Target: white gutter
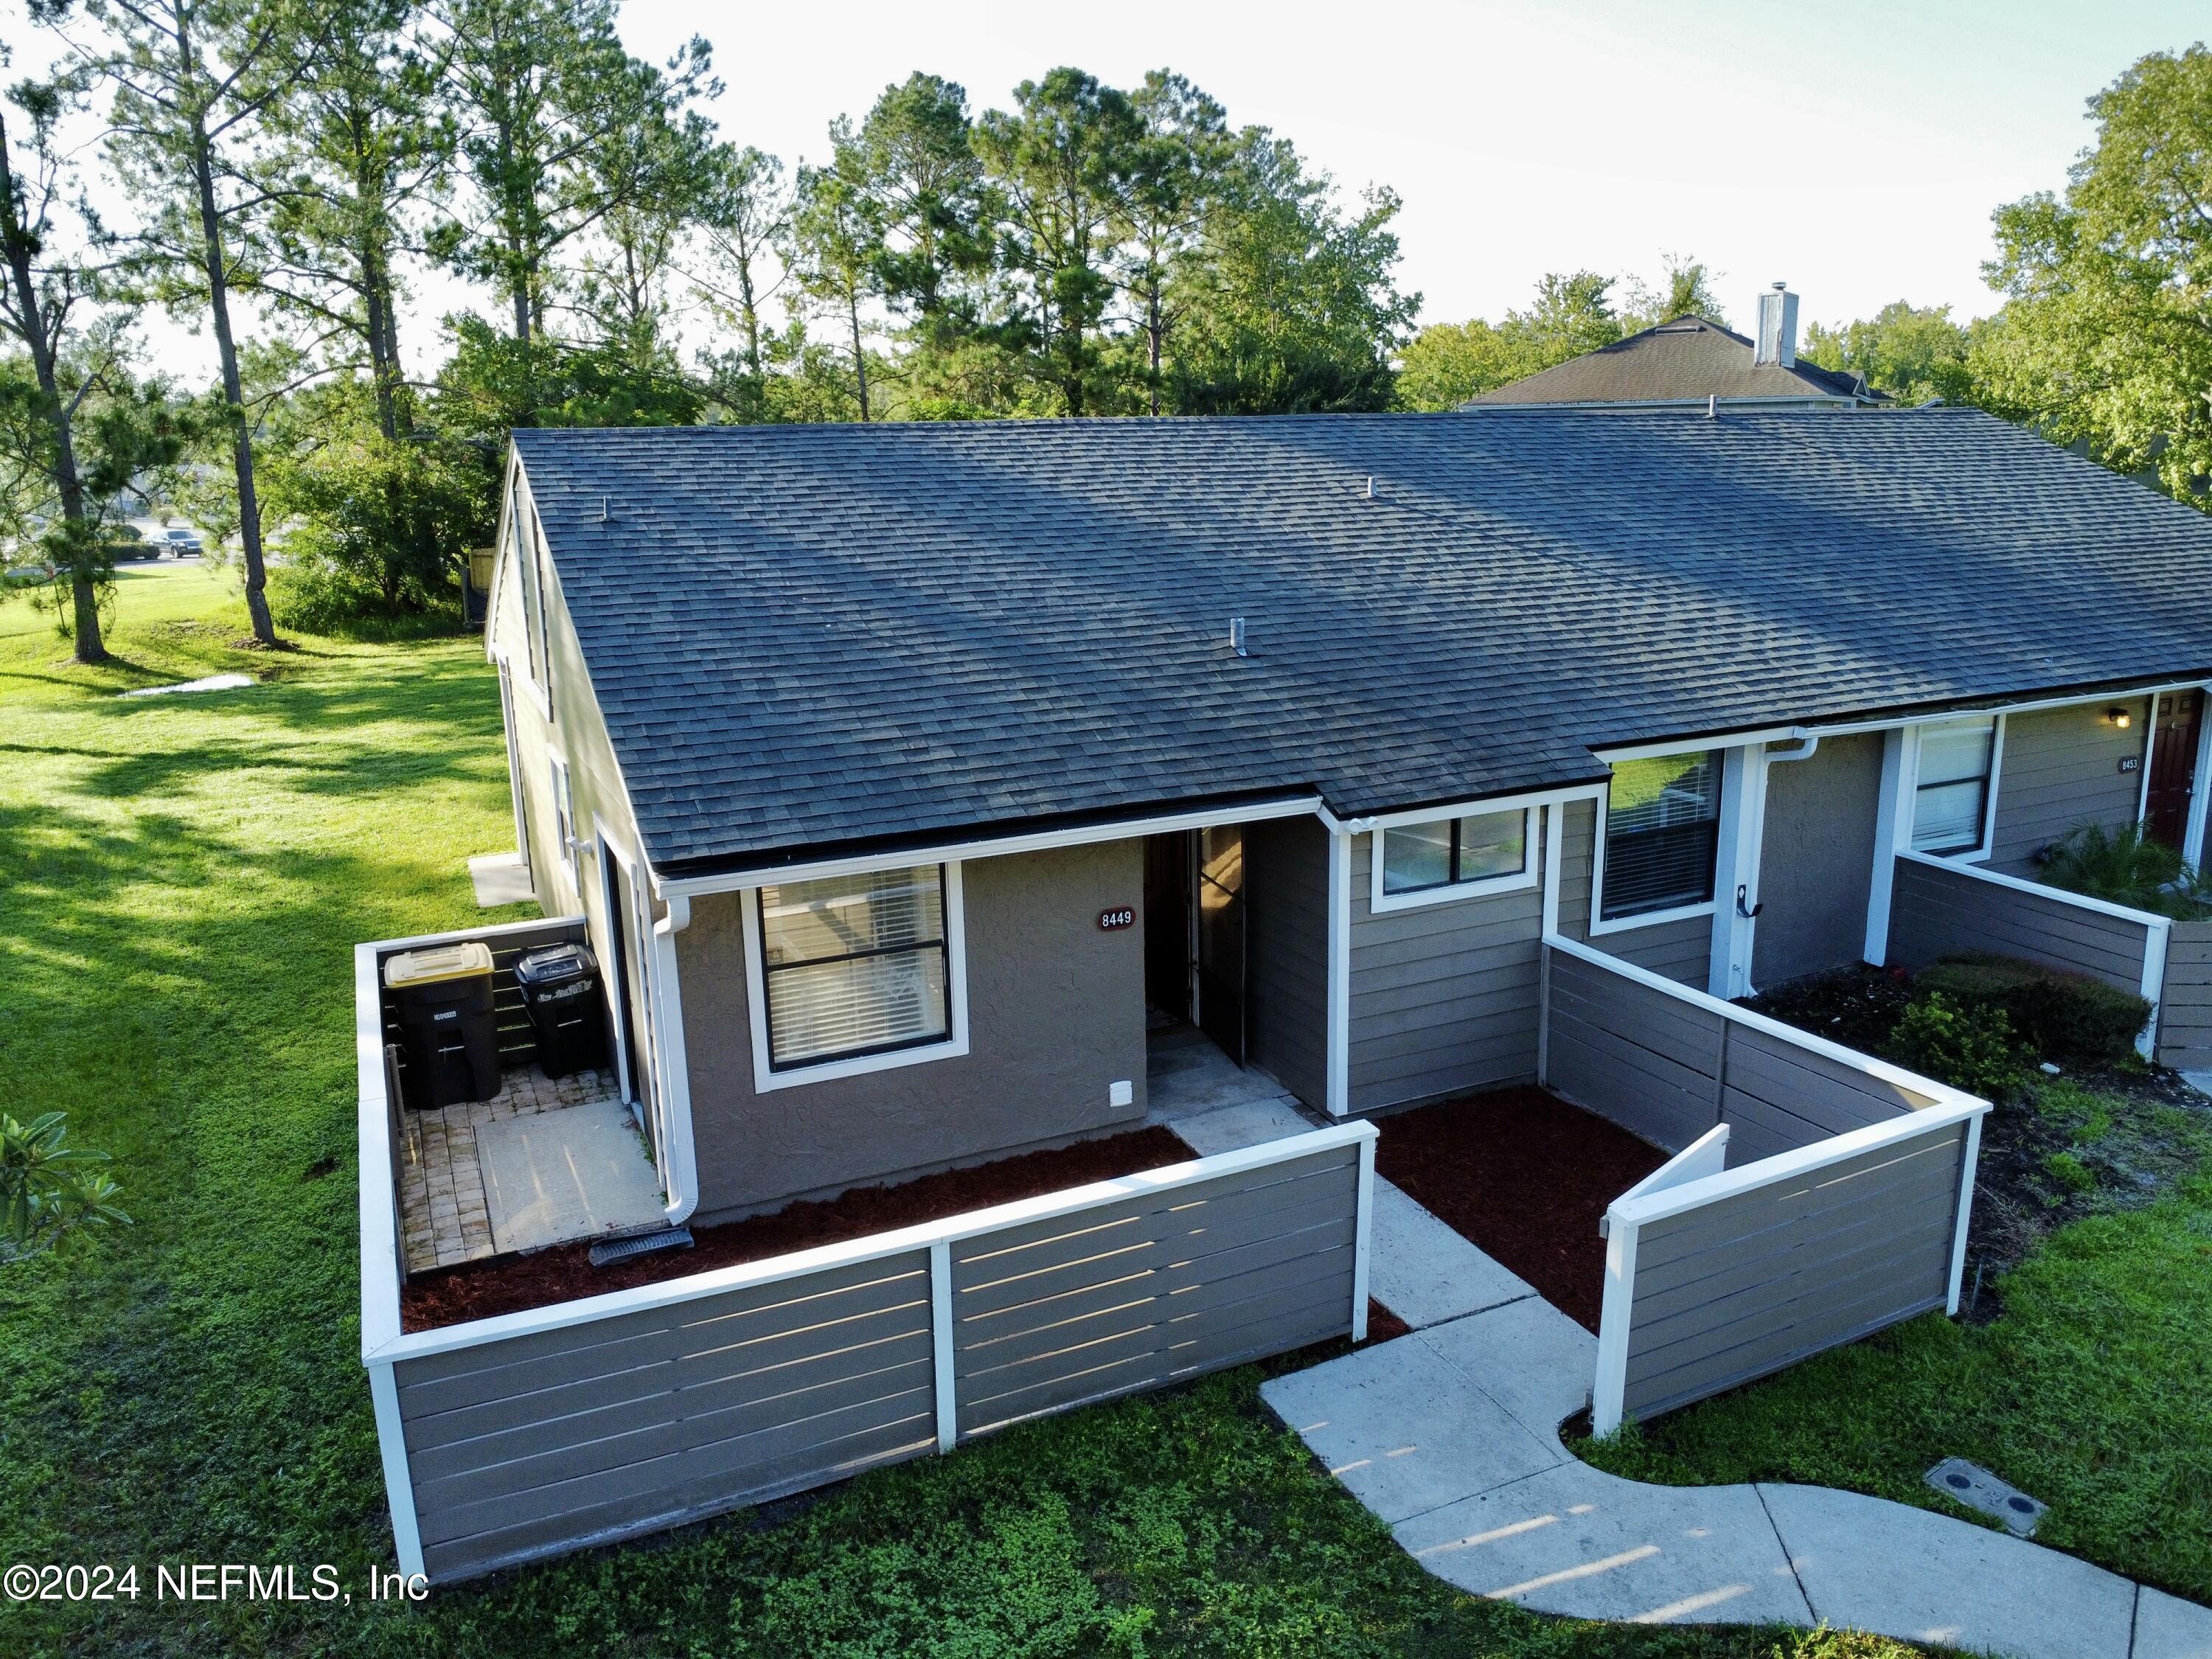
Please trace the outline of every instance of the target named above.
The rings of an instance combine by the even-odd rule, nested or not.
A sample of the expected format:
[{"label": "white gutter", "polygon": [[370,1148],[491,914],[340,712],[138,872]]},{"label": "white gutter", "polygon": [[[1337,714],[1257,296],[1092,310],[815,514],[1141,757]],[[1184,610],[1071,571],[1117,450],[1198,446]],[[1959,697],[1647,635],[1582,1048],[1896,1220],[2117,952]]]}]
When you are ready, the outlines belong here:
[{"label": "white gutter", "polygon": [[654,993],[659,1009],[656,1028],[661,1047],[660,1072],[668,1131],[663,1153],[669,1164],[665,1175],[669,1225],[682,1225],[696,1210],[699,1200],[693,1118],[689,1085],[688,1051],[682,1016],[679,971],[675,936],[690,924],[690,898],[680,895],[666,895],[668,915],[652,927],[655,957]]},{"label": "white gutter", "polygon": [[770,866],[758,866],[693,878],[656,878],[661,893],[670,899],[740,890],[766,884],[838,876],[929,862],[951,862],[1104,842],[1224,824],[1249,823],[1314,814],[1322,811],[1321,797],[1311,793],[1243,804],[1225,803],[1175,813],[986,839],[908,847],[897,850]]}]

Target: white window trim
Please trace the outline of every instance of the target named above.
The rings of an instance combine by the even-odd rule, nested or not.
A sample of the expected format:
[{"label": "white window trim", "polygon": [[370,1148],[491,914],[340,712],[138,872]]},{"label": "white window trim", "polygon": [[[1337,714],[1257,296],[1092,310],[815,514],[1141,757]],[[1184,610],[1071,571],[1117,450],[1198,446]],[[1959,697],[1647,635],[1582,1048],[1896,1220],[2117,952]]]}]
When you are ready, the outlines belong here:
[{"label": "white window trim", "polygon": [[[1419,908],[1439,903],[1485,897],[1536,886],[1539,878],[1537,854],[1537,809],[1532,805],[1521,809],[1523,817],[1523,866],[1520,872],[1392,894],[1384,892],[1383,838],[1389,829],[1407,827],[1403,823],[1378,825],[1370,836],[1370,914],[1386,914]],[[1407,823],[1446,821],[1450,818],[1504,815],[1510,809],[1462,812],[1407,820]]]},{"label": "white window trim", "polygon": [[570,769],[562,755],[549,750],[549,779],[554,809],[552,830],[556,842],[556,855],[567,871],[578,901],[577,908],[581,908],[580,855]]},{"label": "white window trim", "polygon": [[[1959,865],[1987,863],[1993,854],[1995,825],[1999,799],[2007,717],[2002,712],[1992,716],[1991,750],[1984,806],[1978,846],[1954,853],[1923,853],[1925,856]],[[1903,795],[1908,809],[1899,842],[1899,850],[1922,852],[1912,845],[1917,811],[1921,732],[1931,727],[1961,723],[1977,717],[1969,714],[1944,719],[1924,720],[1911,728],[1913,735],[1910,746],[1911,774]]]},{"label": "white window trim", "polygon": [[964,929],[964,900],[961,863],[950,860],[943,862],[948,1036],[941,1041],[874,1054],[773,1069],[770,1061],[757,887],[744,890],[739,896],[745,961],[744,972],[756,1093],[885,1071],[966,1055],[969,1050]]},{"label": "white window trim", "polygon": [[[1713,917],[1719,908],[1719,851],[1717,836],[1714,897],[1698,903],[1607,920],[1602,915],[1603,881],[1610,794],[1610,784],[1595,798],[1589,932],[1592,936],[1620,933],[1691,919]],[[1729,745],[1702,741],[1665,747],[1643,747],[1632,751],[1615,751],[1611,760],[1650,758],[1677,754],[1711,753],[1726,756]],[[1721,811],[1724,821],[1728,811],[1724,771]]]}]

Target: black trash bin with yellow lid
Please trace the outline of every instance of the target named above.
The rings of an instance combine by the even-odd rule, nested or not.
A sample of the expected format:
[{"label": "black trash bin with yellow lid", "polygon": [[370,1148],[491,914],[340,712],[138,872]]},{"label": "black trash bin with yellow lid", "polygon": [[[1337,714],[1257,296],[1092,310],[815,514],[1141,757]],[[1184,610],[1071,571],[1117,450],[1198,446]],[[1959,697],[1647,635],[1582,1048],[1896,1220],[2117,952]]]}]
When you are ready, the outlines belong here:
[{"label": "black trash bin with yellow lid", "polygon": [[401,1033],[401,1051],[406,1064],[406,1092],[412,1105],[427,1109],[491,1098],[501,1088],[498,1039],[492,987],[493,960],[489,947],[478,940],[407,951],[386,959],[383,977]]}]

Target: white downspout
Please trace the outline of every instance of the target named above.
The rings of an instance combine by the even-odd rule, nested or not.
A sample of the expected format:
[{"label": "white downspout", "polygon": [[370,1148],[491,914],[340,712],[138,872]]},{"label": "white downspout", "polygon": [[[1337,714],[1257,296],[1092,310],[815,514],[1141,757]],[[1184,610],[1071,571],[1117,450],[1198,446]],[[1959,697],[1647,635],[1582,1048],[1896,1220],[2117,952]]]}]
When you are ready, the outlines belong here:
[{"label": "white downspout", "polygon": [[684,1036],[675,936],[690,924],[690,903],[685,896],[669,896],[666,915],[653,925],[660,1067],[667,1120],[663,1147],[668,1167],[665,1172],[666,1213],[670,1225],[682,1224],[694,1212],[699,1199],[694,1132],[689,1085],[688,1049]]}]

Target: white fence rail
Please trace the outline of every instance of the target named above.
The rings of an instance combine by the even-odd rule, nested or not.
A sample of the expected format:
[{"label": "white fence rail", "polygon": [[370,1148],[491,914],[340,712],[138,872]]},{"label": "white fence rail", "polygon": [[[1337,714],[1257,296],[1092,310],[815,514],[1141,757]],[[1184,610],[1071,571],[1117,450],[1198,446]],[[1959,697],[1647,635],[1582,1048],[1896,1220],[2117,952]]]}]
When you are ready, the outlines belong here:
[{"label": "white fence rail", "polygon": [[1607,1250],[1592,1416],[1595,1432],[1609,1434],[1629,1415],[1649,1417],[1738,1385],[1927,1310],[1957,1311],[1984,1102],[1939,1105],[1736,1169],[1632,1190],[1610,1205],[1605,1222]]},{"label": "white fence rail", "polygon": [[375,962],[390,944],[360,950],[362,1333],[400,1567],[443,1582],[653,1530],[935,1450],[1017,1422],[1365,1329],[1376,1128],[1357,1121],[896,1231],[522,1312],[410,1334],[400,1329],[398,1244],[392,1221],[390,1136]]}]

